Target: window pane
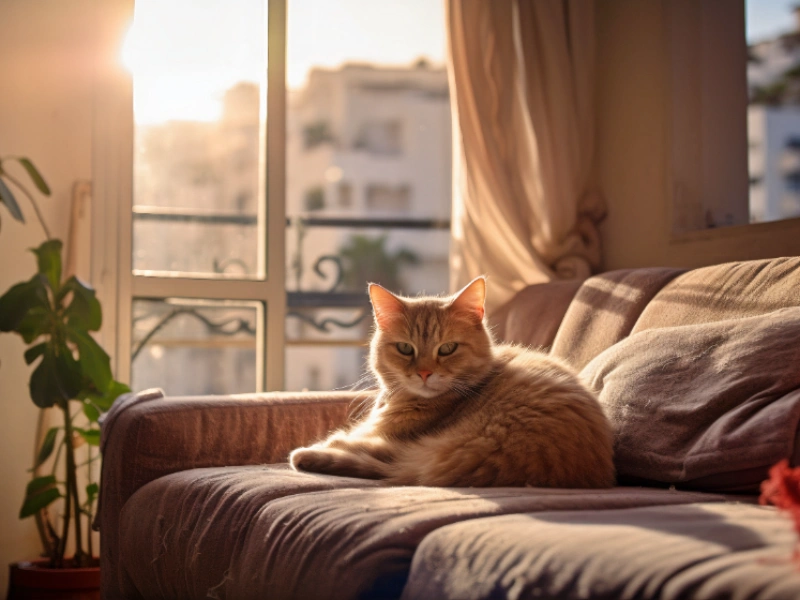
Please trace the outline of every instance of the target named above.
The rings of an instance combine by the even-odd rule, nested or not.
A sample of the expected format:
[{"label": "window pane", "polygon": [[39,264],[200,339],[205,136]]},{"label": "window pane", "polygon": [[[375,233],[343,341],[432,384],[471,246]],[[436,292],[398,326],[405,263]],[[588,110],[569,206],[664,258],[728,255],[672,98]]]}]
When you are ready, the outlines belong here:
[{"label": "window pane", "polygon": [[266,59],[265,0],[242,0],[234,7],[223,0],[136,0],[134,27],[125,51],[134,76],[134,175],[133,268],[137,274],[165,274],[215,278],[220,277],[264,278],[265,231],[263,165]]},{"label": "window pane", "polygon": [[748,124],[749,173],[750,179],[750,222],[772,221],[800,216],[800,8],[791,3],[760,0],[747,0],[748,82],[749,93]]},{"label": "window pane", "polygon": [[263,325],[263,305],[256,302],[220,302],[173,299],[159,300],[140,300],[133,301],[132,360],[132,389],[140,390],[152,387],[161,387],[170,395],[228,394],[253,392],[257,390],[257,367],[260,362],[257,339],[257,333]]},{"label": "window pane", "polygon": [[451,195],[451,117],[445,54],[444,3],[425,0],[380,3],[373,0],[292,0],[288,5],[287,74],[288,81],[287,148],[287,263],[286,384],[288,389],[331,389],[353,385],[364,372],[365,344],[373,325],[366,290],[368,280],[381,283],[393,290],[410,294],[447,292]]}]

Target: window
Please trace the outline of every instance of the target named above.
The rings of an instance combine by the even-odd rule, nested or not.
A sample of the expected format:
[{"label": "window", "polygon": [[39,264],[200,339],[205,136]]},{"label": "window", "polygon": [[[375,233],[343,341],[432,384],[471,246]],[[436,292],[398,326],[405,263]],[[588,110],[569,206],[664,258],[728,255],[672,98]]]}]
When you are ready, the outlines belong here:
[{"label": "window", "polygon": [[353,190],[352,185],[348,182],[339,182],[338,189],[338,199],[339,207],[344,208],[351,208],[353,205]]},{"label": "window", "polygon": [[[449,228],[451,197],[451,130],[447,72],[445,66],[444,4],[425,0],[403,2],[291,0],[288,4],[287,70],[288,106],[286,216],[290,225],[287,237],[286,389],[331,389],[356,385],[363,373],[372,319],[366,289],[367,281],[376,281],[402,293],[442,292],[448,280]],[[322,202],[313,202],[319,208],[310,213],[307,192],[321,185]]]},{"label": "window", "polygon": [[750,222],[773,221],[800,216],[800,7],[788,4],[769,8],[759,1],[747,0],[747,31],[748,53],[747,73],[748,87],[748,137],[754,145],[749,152],[749,168],[751,181],[757,180],[757,185],[750,184]]},{"label": "window", "polygon": [[[118,325],[102,342],[116,349],[117,374],[137,388],[160,384],[171,395],[314,388],[329,389],[360,378],[371,321],[365,278],[379,276],[384,284],[400,292],[440,291],[448,276],[450,193],[450,120],[443,7],[438,3],[317,2],[312,0],[242,0],[235,9],[221,0],[200,3],[189,0],[137,0],[135,24],[125,53],[134,75],[134,127],[125,124],[130,92],[123,80],[97,102],[105,142],[97,145],[97,194],[110,200],[97,210],[109,229],[95,233],[103,244],[93,271],[106,299],[106,320]],[[403,218],[368,213],[366,188],[377,181],[409,182],[372,195],[373,205],[403,207]]]},{"label": "window", "polygon": [[368,184],[366,191],[366,207],[371,210],[397,212],[404,212],[409,210],[411,205],[410,200],[411,197],[409,185],[392,186],[381,184]]},{"label": "window", "polygon": [[672,110],[673,231],[679,234],[698,230],[779,220],[798,216],[799,192],[795,189],[796,153],[791,140],[800,137],[800,31],[797,27],[798,10],[791,5],[748,0],[736,5],[724,2],[676,0],[670,3],[672,76]]},{"label": "window", "polygon": [[319,185],[308,190],[305,195],[305,207],[306,211],[317,211],[323,209],[325,206],[325,193],[324,188]]},{"label": "window", "polygon": [[157,385],[172,395],[249,392],[283,387],[283,323],[285,306],[283,209],[284,71],[285,3],[281,0],[243,0],[234,10],[225,2],[136,0],[133,26],[125,50],[133,75],[133,174],[128,196],[118,216],[121,234],[118,256],[117,349],[119,372],[130,379],[134,390]]},{"label": "window", "polygon": [[307,125],[303,128],[304,149],[310,150],[322,144],[334,141],[334,137],[329,128],[329,124],[323,120],[315,123]]},{"label": "window", "polygon": [[354,148],[358,150],[363,150],[373,154],[384,155],[394,155],[401,154],[403,150],[402,140],[403,124],[397,120],[387,120],[385,121],[374,121],[365,123],[361,126],[357,137],[354,143]]}]

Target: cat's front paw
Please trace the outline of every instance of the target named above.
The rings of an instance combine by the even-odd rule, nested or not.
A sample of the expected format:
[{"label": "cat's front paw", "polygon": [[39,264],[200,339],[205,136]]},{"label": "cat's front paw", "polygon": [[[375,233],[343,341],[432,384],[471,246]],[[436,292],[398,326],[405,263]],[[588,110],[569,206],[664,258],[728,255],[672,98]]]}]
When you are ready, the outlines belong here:
[{"label": "cat's front paw", "polygon": [[311,448],[298,448],[291,453],[289,457],[290,465],[297,471],[320,472],[325,472],[330,466],[332,461],[328,453],[322,450]]}]

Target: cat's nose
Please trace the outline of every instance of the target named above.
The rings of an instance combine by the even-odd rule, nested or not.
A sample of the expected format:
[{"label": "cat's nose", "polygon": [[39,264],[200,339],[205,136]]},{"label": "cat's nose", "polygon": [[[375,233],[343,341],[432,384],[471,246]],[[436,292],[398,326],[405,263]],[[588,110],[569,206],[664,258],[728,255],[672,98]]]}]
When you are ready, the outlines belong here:
[{"label": "cat's nose", "polygon": [[418,373],[422,379],[424,384],[426,382],[428,377],[432,374],[432,371],[428,370],[419,370]]}]

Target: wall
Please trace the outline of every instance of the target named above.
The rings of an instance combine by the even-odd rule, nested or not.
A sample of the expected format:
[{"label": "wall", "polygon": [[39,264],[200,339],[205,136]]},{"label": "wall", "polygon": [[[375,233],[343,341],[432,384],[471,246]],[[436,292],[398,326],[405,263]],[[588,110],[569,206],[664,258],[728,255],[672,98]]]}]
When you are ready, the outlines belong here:
[{"label": "wall", "polygon": [[[109,6],[121,3],[98,0],[3,0],[0,4],[0,23],[4,24],[0,42],[0,156],[21,155],[30,157],[43,173],[53,192],[52,197],[40,199],[40,206],[53,236],[66,239],[72,186],[75,180],[92,178],[92,144],[94,72],[104,44],[97,21]],[[7,588],[7,563],[35,557],[40,549],[34,521],[17,519],[29,473],[25,471],[31,466],[37,411],[29,398],[27,385],[30,370],[22,360],[23,344],[17,336],[0,335],[0,398],[2,414],[0,421],[0,536],[0,594]],[[43,242],[43,233],[29,204],[18,197],[27,220],[25,226],[13,221],[4,207],[0,207],[0,265],[0,292],[32,275],[35,265],[34,257],[26,249]]]},{"label": "wall", "polygon": [[[669,0],[606,0],[598,3],[598,86],[597,109],[598,125],[596,177],[608,203],[608,216],[601,227],[604,247],[604,270],[659,265],[693,267],[727,261],[800,254],[800,220],[703,230],[679,235],[672,233],[672,143],[671,64],[668,38]],[[737,3],[731,3],[732,10],[739,8]],[[742,110],[741,118],[744,125],[746,116]]]}]

